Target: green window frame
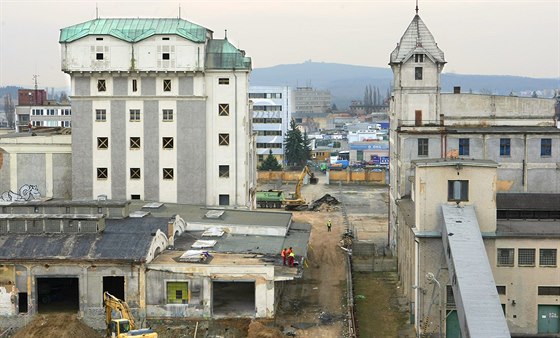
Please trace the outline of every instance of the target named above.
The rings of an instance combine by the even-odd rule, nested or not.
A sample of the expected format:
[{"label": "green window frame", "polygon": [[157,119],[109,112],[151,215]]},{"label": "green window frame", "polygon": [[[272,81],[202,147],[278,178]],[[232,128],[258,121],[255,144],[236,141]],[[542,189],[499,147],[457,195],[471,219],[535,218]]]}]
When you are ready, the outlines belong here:
[{"label": "green window frame", "polygon": [[171,282],[167,282],[167,304],[187,304],[189,296],[188,291],[188,282],[182,281],[175,281]]}]

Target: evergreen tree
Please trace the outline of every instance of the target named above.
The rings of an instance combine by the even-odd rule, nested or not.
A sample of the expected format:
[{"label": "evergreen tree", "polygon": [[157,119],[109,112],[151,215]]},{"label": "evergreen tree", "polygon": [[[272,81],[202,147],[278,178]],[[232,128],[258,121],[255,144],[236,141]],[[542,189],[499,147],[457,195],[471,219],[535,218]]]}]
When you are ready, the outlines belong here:
[{"label": "evergreen tree", "polygon": [[280,164],[276,158],[272,153],[272,150],[269,150],[269,154],[266,158],[261,164],[258,168],[258,170],[264,170],[269,171],[267,170],[276,171],[280,171],[282,168]]},{"label": "evergreen tree", "polygon": [[290,130],[287,131],[284,142],[285,148],[285,158],[288,166],[304,166],[307,160],[310,159],[311,152],[310,147],[310,143],[308,139],[306,134],[302,135],[301,131],[297,128],[297,124],[293,118],[290,123]]}]

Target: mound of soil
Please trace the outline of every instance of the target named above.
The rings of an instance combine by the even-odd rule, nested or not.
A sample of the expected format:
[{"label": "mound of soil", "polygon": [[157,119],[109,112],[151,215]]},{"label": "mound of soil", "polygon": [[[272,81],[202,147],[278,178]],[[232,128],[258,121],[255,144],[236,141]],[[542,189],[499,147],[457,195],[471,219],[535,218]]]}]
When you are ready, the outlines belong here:
[{"label": "mound of soil", "polygon": [[13,335],[13,338],[30,338],[34,337],[49,338],[73,338],[77,337],[84,338],[98,338],[103,337],[103,335],[89,327],[77,318],[76,314],[68,313],[53,313],[51,314],[38,314],[29,324],[22,328]]},{"label": "mound of soil", "polygon": [[275,328],[268,327],[257,321],[252,321],[249,326],[248,334],[247,338],[282,338],[287,337],[281,333],[279,329]]}]

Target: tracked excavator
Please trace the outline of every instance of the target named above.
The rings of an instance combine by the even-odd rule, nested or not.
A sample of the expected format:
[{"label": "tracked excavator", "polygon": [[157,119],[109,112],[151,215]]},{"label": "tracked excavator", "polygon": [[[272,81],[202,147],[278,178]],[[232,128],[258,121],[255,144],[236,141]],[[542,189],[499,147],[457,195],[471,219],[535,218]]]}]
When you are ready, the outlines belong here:
[{"label": "tracked excavator", "polygon": [[[112,295],[107,292],[104,292],[104,304],[106,313],[107,337],[116,338],[138,337],[151,338],[157,338],[158,334],[151,329],[136,329],[136,324],[133,316],[127,303]],[[112,318],[112,312],[115,311],[119,313],[121,318]]]},{"label": "tracked excavator", "polygon": [[301,189],[303,185],[303,181],[308,174],[310,178],[310,184],[315,184],[319,181],[314,175],[314,174],[310,169],[307,164],[303,169],[298,178],[297,185],[296,183],[295,193],[291,194],[291,197],[284,199],[282,203],[284,206],[285,210],[294,210],[299,211],[306,210],[308,206],[306,201],[301,194]]}]

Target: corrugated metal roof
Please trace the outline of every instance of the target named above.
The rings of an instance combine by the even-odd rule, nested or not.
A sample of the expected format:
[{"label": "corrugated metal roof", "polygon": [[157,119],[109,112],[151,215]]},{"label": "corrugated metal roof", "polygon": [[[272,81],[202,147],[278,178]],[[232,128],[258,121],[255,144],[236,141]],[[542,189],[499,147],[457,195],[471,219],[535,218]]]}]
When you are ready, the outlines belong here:
[{"label": "corrugated metal roof", "polygon": [[421,53],[426,55],[435,62],[440,63],[445,63],[444,54],[438,47],[434,38],[425,24],[417,14],[412,21],[401,38],[400,42],[391,54],[390,61],[392,63],[402,63],[406,61],[414,54]]},{"label": "corrugated metal roof", "polygon": [[114,18],[110,19],[96,19],[61,29],[59,42],[62,43],[72,42],[89,35],[109,35],[128,42],[137,42],[147,38],[153,35],[177,35],[194,42],[202,43],[206,41],[206,37],[209,30],[201,26],[182,19],[172,18],[136,18],[132,19],[120,18]]}]

